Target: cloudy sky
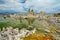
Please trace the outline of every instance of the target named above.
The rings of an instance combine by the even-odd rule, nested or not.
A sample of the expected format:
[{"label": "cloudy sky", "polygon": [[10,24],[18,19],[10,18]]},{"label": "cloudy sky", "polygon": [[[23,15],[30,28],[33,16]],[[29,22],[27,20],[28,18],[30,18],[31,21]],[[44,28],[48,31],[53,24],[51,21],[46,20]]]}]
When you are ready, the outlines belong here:
[{"label": "cloudy sky", "polygon": [[33,9],[37,14],[39,11],[43,11],[47,13],[55,13],[60,12],[60,0],[0,0],[0,13],[2,11],[6,11],[11,10],[19,12],[27,12],[27,11],[30,7],[31,11]]}]

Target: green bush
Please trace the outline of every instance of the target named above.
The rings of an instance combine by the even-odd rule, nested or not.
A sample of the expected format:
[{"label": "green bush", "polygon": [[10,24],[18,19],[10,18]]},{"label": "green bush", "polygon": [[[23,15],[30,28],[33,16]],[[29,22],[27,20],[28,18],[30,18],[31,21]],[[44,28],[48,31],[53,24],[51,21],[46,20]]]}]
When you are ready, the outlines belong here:
[{"label": "green bush", "polygon": [[21,24],[19,20],[12,19],[8,18],[10,19],[0,19],[0,28],[2,29],[4,26],[5,28],[11,26],[14,28],[27,28],[28,26],[28,22],[26,20],[22,20]]}]

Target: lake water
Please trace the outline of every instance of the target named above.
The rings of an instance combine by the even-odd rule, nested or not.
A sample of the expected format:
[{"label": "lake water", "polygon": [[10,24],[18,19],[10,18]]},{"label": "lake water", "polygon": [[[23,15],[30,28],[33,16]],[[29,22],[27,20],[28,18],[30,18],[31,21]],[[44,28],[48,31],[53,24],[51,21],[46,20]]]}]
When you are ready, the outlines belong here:
[{"label": "lake water", "polygon": [[3,16],[1,15],[0,15],[1,18]]},{"label": "lake water", "polygon": [[2,19],[2,16],[4,15],[0,15],[0,19]]}]

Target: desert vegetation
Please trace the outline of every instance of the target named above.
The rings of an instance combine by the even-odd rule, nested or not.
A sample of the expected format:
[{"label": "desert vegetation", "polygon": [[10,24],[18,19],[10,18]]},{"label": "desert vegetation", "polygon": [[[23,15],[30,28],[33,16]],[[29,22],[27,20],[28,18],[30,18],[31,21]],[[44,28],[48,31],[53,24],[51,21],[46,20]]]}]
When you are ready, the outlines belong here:
[{"label": "desert vegetation", "polygon": [[[11,38],[11,40],[16,40],[14,38],[12,38],[12,35],[15,37],[16,36],[17,40],[60,40],[60,29],[57,26],[56,27],[54,23],[49,20],[46,20],[46,19],[34,19],[34,18],[29,18],[29,19],[22,19],[22,18],[18,20],[12,18],[7,18],[5,19],[5,18],[2,18],[0,19],[0,28],[1,30],[0,30],[0,38],[1,38],[1,40],[10,40],[10,39],[7,39],[8,37],[9,36],[9,38]],[[21,38],[21,37],[20,37],[21,35],[19,37],[15,35],[15,31],[18,36],[20,34],[20,30],[24,28],[24,30],[23,30],[24,31],[24,30],[28,30],[28,31],[26,31],[26,35],[25,32],[24,33],[25,35],[24,37]],[[8,32],[8,35],[7,36],[5,36],[5,34],[2,34],[3,32],[5,33],[5,32]],[[9,32],[11,33],[13,31],[12,35],[11,34],[9,34]],[[1,37],[4,37],[5,39],[1,38]],[[10,28],[12,27],[12,31],[11,30]],[[7,29],[7,31],[3,31]],[[34,31],[34,28],[35,28],[35,31]],[[16,28],[18,28],[17,30]],[[10,31],[8,31],[9,29]],[[18,31],[17,33],[16,31]],[[29,35],[27,36],[27,35]],[[15,29],[16,29],[16,30]],[[23,33],[23,32],[22,33]],[[1,34],[2,34],[2,35]],[[9,36],[10,35],[10,36]],[[10,37],[11,36],[11,37]],[[6,37],[6,38],[5,37]],[[18,37],[18,38],[17,37]],[[19,37],[20,37],[20,38]]]}]

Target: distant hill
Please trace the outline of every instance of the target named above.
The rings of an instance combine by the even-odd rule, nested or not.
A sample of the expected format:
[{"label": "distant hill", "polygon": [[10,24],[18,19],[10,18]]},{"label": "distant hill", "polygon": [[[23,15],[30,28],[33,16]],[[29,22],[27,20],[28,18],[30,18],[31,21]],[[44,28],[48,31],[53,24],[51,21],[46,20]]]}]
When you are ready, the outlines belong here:
[{"label": "distant hill", "polygon": [[7,14],[16,14],[14,13],[18,14],[22,13],[25,14],[26,12],[17,11],[13,10],[0,10],[0,15]]},{"label": "distant hill", "polygon": [[20,12],[12,10],[0,10],[0,15],[7,14],[9,14],[20,13]]}]

